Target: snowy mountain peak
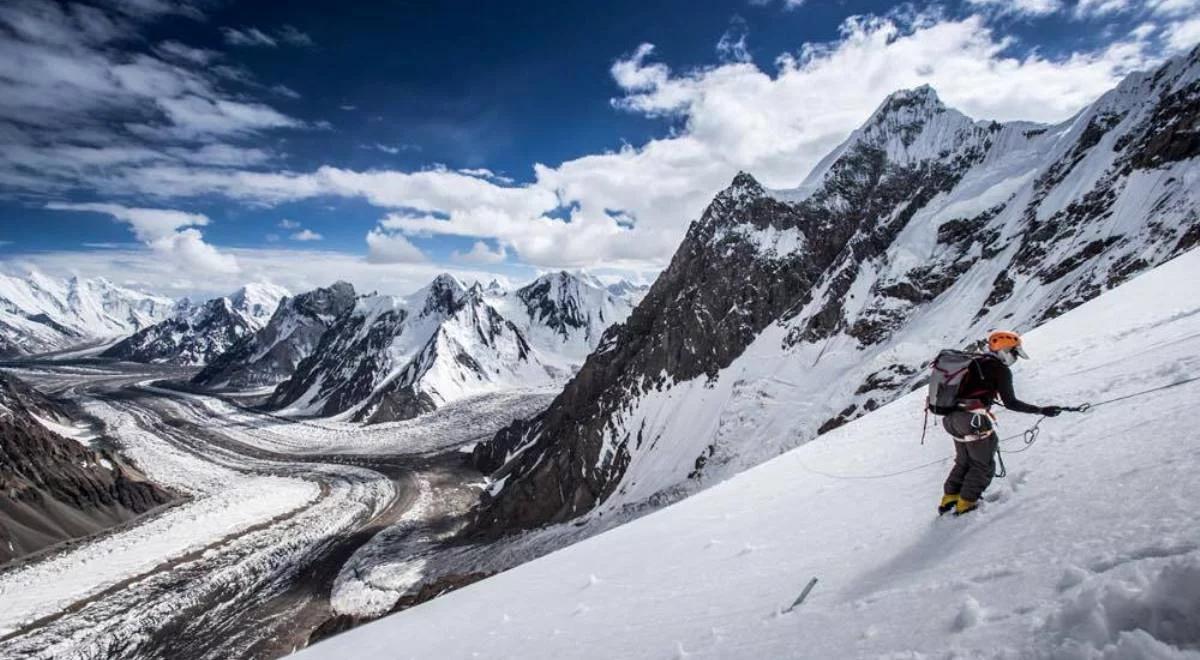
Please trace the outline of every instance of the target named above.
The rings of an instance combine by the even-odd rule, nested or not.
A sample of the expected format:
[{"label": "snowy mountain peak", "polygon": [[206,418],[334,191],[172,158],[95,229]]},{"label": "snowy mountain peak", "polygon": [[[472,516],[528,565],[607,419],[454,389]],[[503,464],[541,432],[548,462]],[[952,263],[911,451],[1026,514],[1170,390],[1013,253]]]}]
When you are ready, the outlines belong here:
[{"label": "snowy mountain peak", "polygon": [[429,285],[412,296],[413,300],[422,303],[421,314],[426,316],[433,314],[450,314],[463,302],[468,290],[459,279],[449,273],[441,273]]},{"label": "snowy mountain peak", "polygon": [[[1129,77],[1136,94],[1117,89],[1059,126],[976,121],[943,106],[931,89],[909,90],[889,97],[877,113],[820,163],[799,190],[763,193],[750,176],[740,174],[689,229],[675,256],[626,324],[613,327],[563,394],[541,414],[514,424],[476,448],[476,464],[503,485],[490,490],[475,525],[479,531],[504,531],[572,519],[600,504],[612,513],[670,500],[865,414],[910,390],[935,348],[973,342],[996,326],[1034,328],[1169,258],[1200,245],[1200,200],[1194,183],[1200,170],[1200,83],[1186,82],[1191,60],[1176,59],[1154,71]],[[764,400],[803,401],[800,413],[781,420],[762,414]]]},{"label": "snowy mountain peak", "polygon": [[260,282],[245,285],[228,297],[233,310],[264,321],[274,313],[281,300],[287,297],[290,293],[284,288],[270,283]]},{"label": "snowy mountain peak", "polygon": [[887,97],[873,114],[868,123],[879,122],[891,117],[931,117],[942,112],[947,109],[934,89],[928,83],[918,87],[894,92]]},{"label": "snowy mountain peak", "polygon": [[115,337],[141,329],[169,315],[172,309],[172,300],[118,286],[102,278],[84,278],[76,276],[61,281],[34,270],[23,277],[0,274],[0,355],[21,355],[61,349],[92,339]]},{"label": "snowy mountain peak", "polygon": [[192,383],[208,388],[243,387],[258,387],[276,385],[293,375],[301,361],[311,355],[324,332],[356,305],[354,286],[340,280],[328,287],[308,291],[282,301],[266,325],[240,340],[214,359],[210,360],[207,367],[193,378]]}]

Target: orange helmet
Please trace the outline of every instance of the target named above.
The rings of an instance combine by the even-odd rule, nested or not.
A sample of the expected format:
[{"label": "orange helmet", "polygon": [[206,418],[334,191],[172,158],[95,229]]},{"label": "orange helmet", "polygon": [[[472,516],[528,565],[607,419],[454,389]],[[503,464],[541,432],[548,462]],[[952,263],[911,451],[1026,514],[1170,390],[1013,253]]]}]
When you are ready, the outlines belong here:
[{"label": "orange helmet", "polygon": [[987,338],[988,349],[993,352],[1010,351],[1015,355],[1029,360],[1028,354],[1024,351],[1021,338],[1017,333],[1009,331],[998,330],[990,333]]}]

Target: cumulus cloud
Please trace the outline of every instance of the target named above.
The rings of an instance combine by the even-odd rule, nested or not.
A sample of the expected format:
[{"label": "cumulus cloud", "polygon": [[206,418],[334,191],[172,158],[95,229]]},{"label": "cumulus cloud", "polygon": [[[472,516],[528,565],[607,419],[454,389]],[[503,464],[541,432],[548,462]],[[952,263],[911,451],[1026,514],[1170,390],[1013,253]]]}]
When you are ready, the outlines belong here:
[{"label": "cumulus cloud", "polygon": [[362,197],[377,207],[395,208],[367,238],[373,261],[417,258],[419,252],[404,236],[448,235],[491,241],[531,264],[548,267],[586,267],[603,264],[642,268],[661,266],[671,256],[687,225],[738,170],[748,170],[773,187],[797,186],[814,164],[864,120],[886,95],[896,90],[931,83],[947,103],[982,119],[1061,121],[1111,87],[1127,72],[1153,64],[1147,46],[1134,35],[1100,50],[1051,59],[1034,52],[1020,57],[1011,54],[1010,40],[994,33],[982,16],[945,20],[915,15],[909,19],[864,17],[848,19],[837,42],[805,45],[798,53],[780,55],[772,72],[738,61],[680,73],[653,59],[654,47],[646,43],[613,64],[611,74],[624,93],[613,103],[622,110],[646,115],[678,117],[684,129],[636,147],[574,159],[555,167],[536,165],[534,182],[519,186],[488,178],[483,171],[356,171],[324,166],[310,173],[206,172],[175,166],[139,167],[140,180],[124,182],[136,191],[199,195],[216,192],[243,200],[271,203],[329,195]]},{"label": "cumulus cloud", "polygon": [[[456,256],[481,263],[512,255],[526,263],[545,268],[612,267],[643,270],[661,267],[674,251],[687,226],[738,170],[748,170],[772,187],[795,187],[819,160],[865,120],[889,92],[930,83],[948,104],[980,119],[1062,121],[1112,86],[1127,72],[1153,65],[1158,52],[1143,29],[1101,48],[1051,58],[1036,51],[1017,51],[1011,38],[995,31],[986,16],[944,17],[911,12],[907,15],[852,17],[841,26],[840,38],[828,43],[805,44],[763,68],[734,55],[715,66],[677,72],[656,59],[655,46],[644,43],[613,63],[610,74],[621,92],[612,104],[620,111],[673,118],[679,128],[665,137],[552,165],[536,164],[531,182],[518,185],[487,170],[359,171],[330,166],[302,172],[208,166],[183,162],[161,162],[136,151],[110,155],[136,162],[105,177],[100,183],[104,193],[174,197],[221,195],[250,204],[275,204],[328,196],[357,197],[387,211],[379,224],[366,235],[368,262],[375,264],[424,263],[428,259],[409,239],[446,234],[475,241],[471,250]],[[273,117],[246,112],[259,121],[257,130],[269,130]],[[186,88],[170,98],[187,99]]]},{"label": "cumulus cloud", "polygon": [[302,226],[300,223],[289,219],[283,219],[278,222],[278,227],[291,230],[294,229],[298,229]]},{"label": "cumulus cloud", "polygon": [[290,238],[295,241],[307,242],[310,241],[319,241],[324,239],[323,235],[308,229],[304,229],[292,234]]},{"label": "cumulus cloud", "polygon": [[366,237],[368,249],[367,262],[377,264],[410,264],[428,262],[427,257],[414,245],[400,233],[390,232],[378,228],[370,231]]},{"label": "cumulus cloud", "polygon": [[507,254],[503,246],[499,246],[494,251],[483,241],[475,241],[471,249],[468,252],[454,251],[451,256],[452,260],[463,263],[486,265],[503,263],[507,259]]},{"label": "cumulus cloud", "polygon": [[159,254],[171,257],[173,263],[201,272],[236,273],[239,269],[235,258],[221,253],[203,240],[203,235],[196,227],[210,224],[206,215],[168,209],[138,208],[106,203],[54,203],[46,204],[47,209],[105,214],[129,226],[137,239]]}]

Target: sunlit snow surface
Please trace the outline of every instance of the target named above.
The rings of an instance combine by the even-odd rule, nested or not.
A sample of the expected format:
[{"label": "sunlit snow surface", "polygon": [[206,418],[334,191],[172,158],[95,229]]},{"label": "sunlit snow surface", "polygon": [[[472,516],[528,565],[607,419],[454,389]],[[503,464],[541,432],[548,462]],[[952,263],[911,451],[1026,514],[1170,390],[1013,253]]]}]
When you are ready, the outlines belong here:
[{"label": "sunlit snow surface", "polygon": [[[879,479],[854,479],[892,473],[949,457],[951,441],[936,427],[925,445],[919,444],[923,393],[915,393],[786,454],[656,513],[452,594],[317,645],[300,658],[394,657],[833,658],[844,657],[1195,658],[1200,639],[1200,453],[1195,451],[1195,406],[1200,400],[1200,383],[1196,382],[1045,421],[1039,441],[1026,452],[1008,455],[1009,477],[994,483],[981,510],[963,519],[935,518],[946,462]],[[1020,393],[1034,402],[1066,404],[1099,401],[1183,381],[1200,373],[1200,251],[1193,251],[1029,333],[1034,360],[1017,366]],[[800,402],[776,398],[756,412],[759,417],[786,418]],[[1002,435],[1018,433],[1036,418],[1001,412]],[[812,576],[821,580],[806,602],[791,613],[781,614]]]}]

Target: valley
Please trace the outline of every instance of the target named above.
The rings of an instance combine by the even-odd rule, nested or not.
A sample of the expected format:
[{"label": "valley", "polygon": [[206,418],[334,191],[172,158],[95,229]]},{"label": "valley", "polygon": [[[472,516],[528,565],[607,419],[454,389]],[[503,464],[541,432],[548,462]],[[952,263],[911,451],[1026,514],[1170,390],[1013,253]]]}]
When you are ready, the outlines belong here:
[{"label": "valley", "polygon": [[[135,522],[85,540],[69,543],[0,569],[0,596],[7,605],[0,617],[0,657],[179,657],[277,657],[306,644],[310,633],[332,616],[329,593],[344,562],[375,534],[402,520],[446,529],[470,497],[419,497],[429,489],[469,491],[469,481],[480,479],[453,449],[486,430],[486,422],[476,419],[467,425],[449,408],[433,436],[321,422],[289,422],[241,409],[217,398],[181,393],[153,385],[157,381],[190,375],[187,369],[84,360],[67,362],[23,361],[2,366],[48,393],[71,400],[104,425],[104,433],[153,478],[184,495],[179,502]],[[487,411],[521,410],[546,401],[544,392],[508,393]]]}]

